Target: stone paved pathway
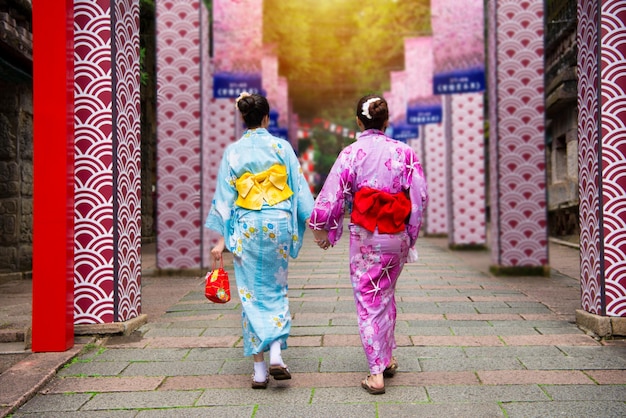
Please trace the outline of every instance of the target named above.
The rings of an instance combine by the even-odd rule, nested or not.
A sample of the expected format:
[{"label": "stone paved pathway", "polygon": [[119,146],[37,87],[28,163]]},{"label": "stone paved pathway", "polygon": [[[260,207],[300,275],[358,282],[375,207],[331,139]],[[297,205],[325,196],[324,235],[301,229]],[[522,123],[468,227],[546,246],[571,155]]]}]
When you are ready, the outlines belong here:
[{"label": "stone paved pathway", "polygon": [[[284,358],[293,373],[292,381],[271,381],[268,390],[250,390],[251,359],[243,357],[238,299],[224,305],[211,304],[204,299],[201,277],[145,277],[142,292],[148,322],[130,337],[114,337],[83,347],[84,351],[63,367],[38,393],[15,412],[14,417],[333,417],[469,417],[626,416],[626,346],[623,341],[600,342],[580,330],[574,323],[574,312],[579,306],[578,280],[566,274],[577,251],[557,249],[564,272],[554,271],[550,278],[498,278],[488,275],[489,256],[487,252],[450,252],[442,239],[423,239],[419,241],[420,262],[407,265],[398,283],[397,357],[401,368],[395,378],[386,380],[387,394],[372,397],[360,388],[359,382],[367,373],[367,365],[360,344],[348,274],[347,239],[325,253],[317,248],[308,234],[301,256],[290,263],[289,291],[293,322],[292,334]],[[232,261],[227,259],[226,264],[232,274]]]}]

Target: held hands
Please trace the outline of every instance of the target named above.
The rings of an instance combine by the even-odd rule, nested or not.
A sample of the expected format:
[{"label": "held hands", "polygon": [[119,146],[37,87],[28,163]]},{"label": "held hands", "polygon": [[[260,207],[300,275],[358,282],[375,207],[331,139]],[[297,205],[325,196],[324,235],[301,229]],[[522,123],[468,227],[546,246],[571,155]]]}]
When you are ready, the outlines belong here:
[{"label": "held hands", "polygon": [[211,255],[213,256],[214,260],[218,261],[221,259],[223,251],[225,246],[224,237],[220,237],[220,238],[217,243],[211,250]]},{"label": "held hands", "polygon": [[319,247],[325,250],[327,250],[331,245],[328,239],[328,231],[324,230],[313,230],[314,237],[314,241],[318,244]]}]

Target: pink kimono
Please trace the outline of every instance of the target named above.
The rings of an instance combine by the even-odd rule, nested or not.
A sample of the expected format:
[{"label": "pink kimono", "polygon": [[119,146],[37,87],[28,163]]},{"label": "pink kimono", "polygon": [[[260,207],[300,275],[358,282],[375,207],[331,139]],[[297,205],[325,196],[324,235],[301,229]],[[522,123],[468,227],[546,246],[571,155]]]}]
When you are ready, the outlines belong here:
[{"label": "pink kimono", "polygon": [[[310,220],[310,228],[318,230],[329,230],[328,238],[332,245],[342,236],[344,208],[354,205],[365,211],[353,216],[349,225],[350,239],[350,274],[357,311],[360,334],[364,350],[368,360],[371,374],[381,374],[391,361],[392,352],[396,347],[394,334],[396,319],[395,285],[406,261],[409,248],[415,245],[421,224],[423,211],[428,199],[426,183],[421,166],[413,150],[407,145],[385,136],[380,130],[365,130],[357,141],[343,150],[334,164],[316,201]],[[405,208],[407,213],[402,212],[399,232],[381,233],[389,227],[382,227],[398,221],[390,218],[397,212],[396,207]],[[355,194],[359,200],[366,194],[368,201],[358,200],[354,202]],[[408,208],[407,196],[411,203]]]}]

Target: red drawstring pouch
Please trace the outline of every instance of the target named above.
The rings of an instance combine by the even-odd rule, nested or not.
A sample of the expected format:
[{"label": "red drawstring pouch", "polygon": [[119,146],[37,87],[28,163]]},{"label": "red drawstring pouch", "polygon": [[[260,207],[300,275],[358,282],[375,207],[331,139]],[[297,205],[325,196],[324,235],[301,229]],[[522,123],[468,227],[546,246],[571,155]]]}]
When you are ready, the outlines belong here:
[{"label": "red drawstring pouch", "polygon": [[220,259],[220,266],[218,268],[214,260],[213,270],[208,272],[206,276],[205,293],[206,298],[215,303],[225,303],[229,301],[231,297],[229,284],[228,273],[223,268],[223,259]]}]

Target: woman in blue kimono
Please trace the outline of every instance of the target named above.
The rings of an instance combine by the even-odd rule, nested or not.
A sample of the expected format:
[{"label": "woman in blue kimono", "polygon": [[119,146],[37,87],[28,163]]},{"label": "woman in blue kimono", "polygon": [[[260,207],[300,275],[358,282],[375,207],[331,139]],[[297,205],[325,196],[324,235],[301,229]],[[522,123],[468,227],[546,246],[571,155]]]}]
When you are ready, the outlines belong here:
[{"label": "woman in blue kimono", "polygon": [[[219,169],[215,194],[205,226],[221,235],[218,242],[211,250],[212,257],[219,261],[225,248],[233,253],[236,284],[242,307],[242,324],[245,356],[254,356],[254,373],[252,377],[252,388],[266,389],[271,374],[276,380],[290,379],[291,375],[281,356],[281,350],[286,349],[291,326],[291,318],[287,294],[288,257],[296,258],[302,244],[303,235],[313,207],[313,199],[297,158],[291,146],[287,141],[273,136],[267,131],[270,107],[265,97],[255,94],[243,93],[236,102],[247,129],[240,139],[226,148]],[[270,351],[269,371],[264,359],[264,351]]]}]

